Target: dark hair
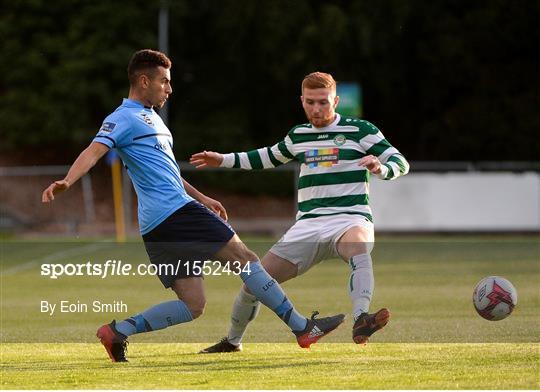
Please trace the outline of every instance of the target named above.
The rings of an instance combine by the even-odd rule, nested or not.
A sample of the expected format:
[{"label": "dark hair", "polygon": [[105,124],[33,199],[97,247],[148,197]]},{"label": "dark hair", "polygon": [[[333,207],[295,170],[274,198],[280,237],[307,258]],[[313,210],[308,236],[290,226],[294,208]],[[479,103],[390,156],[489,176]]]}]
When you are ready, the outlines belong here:
[{"label": "dark hair", "polygon": [[161,66],[169,70],[172,64],[169,58],[163,53],[158,51],[147,49],[143,49],[134,53],[129,62],[127,70],[130,83],[133,86],[136,82],[138,77],[141,73],[154,71],[157,67]]}]

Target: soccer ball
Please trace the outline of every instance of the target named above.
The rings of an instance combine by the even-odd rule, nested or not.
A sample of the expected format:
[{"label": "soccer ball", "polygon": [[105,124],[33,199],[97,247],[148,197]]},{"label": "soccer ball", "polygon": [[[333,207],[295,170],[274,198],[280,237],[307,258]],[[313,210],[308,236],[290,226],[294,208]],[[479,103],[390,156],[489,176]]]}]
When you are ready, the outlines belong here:
[{"label": "soccer ball", "polygon": [[497,276],[490,276],[481,280],[476,286],[473,293],[473,303],[478,314],[482,317],[488,320],[493,321],[501,320],[509,316],[512,312],[517,303],[517,292],[514,286],[507,279]]}]

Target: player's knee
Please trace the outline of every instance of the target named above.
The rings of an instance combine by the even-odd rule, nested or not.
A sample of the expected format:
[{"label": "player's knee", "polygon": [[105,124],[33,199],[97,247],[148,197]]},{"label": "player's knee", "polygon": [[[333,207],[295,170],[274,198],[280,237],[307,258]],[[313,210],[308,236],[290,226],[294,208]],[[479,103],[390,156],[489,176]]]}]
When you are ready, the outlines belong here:
[{"label": "player's knee", "polygon": [[258,256],[252,251],[242,242],[232,242],[227,245],[226,254],[226,260],[221,260],[224,261],[235,262],[239,262],[243,265],[248,262],[252,262],[258,260]]},{"label": "player's knee", "polygon": [[206,299],[203,294],[189,293],[192,295],[185,295],[181,297],[179,295],[179,299],[185,303],[190,312],[193,319],[200,317],[204,312],[206,305]]},{"label": "player's knee", "polygon": [[237,245],[239,245],[237,249],[237,260],[244,264],[248,262],[252,262],[258,260],[258,256],[252,251],[242,242],[241,242]]},{"label": "player's knee", "polygon": [[206,300],[204,299],[200,299],[195,301],[186,302],[186,304],[190,311],[193,319],[195,319],[199,317],[204,313],[206,305]]},{"label": "player's knee", "polygon": [[353,227],[346,232],[340,239],[337,244],[337,249],[340,256],[347,261],[354,255],[370,253],[373,249],[373,239],[372,232],[364,228],[358,227]]},{"label": "player's knee", "polygon": [[253,262],[257,260],[258,260],[258,256],[252,251],[244,245],[244,248],[239,256],[238,260],[243,264],[247,263],[248,262]]}]

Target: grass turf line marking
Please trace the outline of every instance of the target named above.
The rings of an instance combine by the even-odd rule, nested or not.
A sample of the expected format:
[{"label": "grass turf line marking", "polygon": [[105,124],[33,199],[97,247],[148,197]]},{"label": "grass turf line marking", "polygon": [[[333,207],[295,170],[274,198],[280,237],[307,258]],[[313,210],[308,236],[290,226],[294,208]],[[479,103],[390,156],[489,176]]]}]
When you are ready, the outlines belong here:
[{"label": "grass turf line marking", "polygon": [[14,275],[20,272],[27,270],[31,268],[35,265],[45,263],[50,263],[63,260],[65,258],[82,254],[89,253],[99,250],[103,249],[111,245],[111,243],[100,243],[96,244],[92,244],[72,249],[56,252],[41,258],[35,259],[10,268],[8,268],[2,271],[1,276],[7,276]]}]

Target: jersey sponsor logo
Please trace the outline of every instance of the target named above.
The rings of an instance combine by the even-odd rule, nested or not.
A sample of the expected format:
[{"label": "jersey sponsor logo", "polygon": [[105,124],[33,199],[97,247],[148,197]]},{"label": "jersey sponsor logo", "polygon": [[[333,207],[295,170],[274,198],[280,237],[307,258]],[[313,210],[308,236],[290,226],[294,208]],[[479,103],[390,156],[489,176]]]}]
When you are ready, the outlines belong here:
[{"label": "jersey sponsor logo", "polygon": [[318,134],[317,140],[324,139],[326,139],[330,136],[327,134],[320,134],[319,136]]},{"label": "jersey sponsor logo", "polygon": [[158,141],[154,146],[155,149],[163,151],[167,151],[168,147],[169,149],[169,144],[165,142],[162,142]]},{"label": "jersey sponsor logo", "polygon": [[108,122],[104,122],[99,130],[99,132],[102,132],[109,133],[113,131],[116,125],[116,123]]},{"label": "jersey sponsor logo", "polygon": [[330,167],[339,163],[339,148],[327,148],[325,149],[318,149],[306,151],[304,159],[304,163],[310,168],[321,167]]},{"label": "jersey sponsor logo", "polygon": [[155,126],[154,125],[151,119],[146,113],[143,113],[141,114],[145,123],[151,126]]},{"label": "jersey sponsor logo", "polygon": [[346,139],[345,135],[341,134],[339,134],[335,136],[333,140],[334,144],[336,144],[337,146],[341,146],[346,143]]}]

